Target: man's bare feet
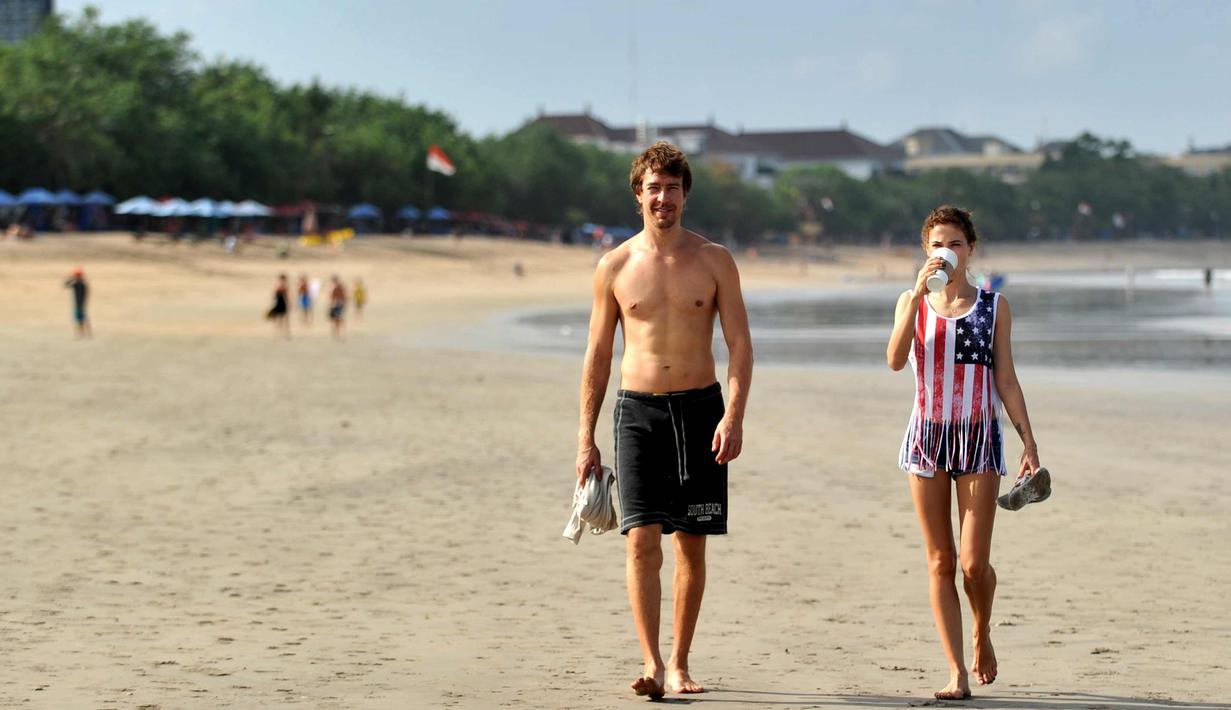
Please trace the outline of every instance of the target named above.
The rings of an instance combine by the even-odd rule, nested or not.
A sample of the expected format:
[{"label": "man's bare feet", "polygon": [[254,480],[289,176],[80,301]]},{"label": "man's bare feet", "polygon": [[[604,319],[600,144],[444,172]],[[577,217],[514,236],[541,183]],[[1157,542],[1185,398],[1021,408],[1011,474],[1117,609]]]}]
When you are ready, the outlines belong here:
[{"label": "man's bare feet", "polygon": [[667,682],[666,687],[668,691],[673,693],[692,694],[705,692],[705,688],[700,684],[692,680],[686,668],[671,667],[666,674]]},{"label": "man's bare feet", "polygon": [[973,639],[974,655],[972,666],[972,672],[979,684],[984,685],[993,683],[997,677],[998,667],[997,661],[989,634],[984,634]]},{"label": "man's bare feet", "polygon": [[631,687],[637,696],[648,696],[652,700],[661,700],[665,694],[665,672],[660,668],[654,668],[646,666],[643,676],[633,681]]},{"label": "man's bare feet", "polygon": [[934,698],[942,700],[962,700],[970,698],[971,694],[965,672],[952,676],[948,685],[943,689],[934,693]]}]

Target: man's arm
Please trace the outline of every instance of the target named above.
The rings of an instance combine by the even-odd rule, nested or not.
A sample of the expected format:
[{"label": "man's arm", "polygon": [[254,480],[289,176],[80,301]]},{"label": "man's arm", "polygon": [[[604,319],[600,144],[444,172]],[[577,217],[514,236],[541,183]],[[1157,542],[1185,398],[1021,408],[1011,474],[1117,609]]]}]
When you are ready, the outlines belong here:
[{"label": "man's arm", "polygon": [[721,464],[735,459],[742,452],[742,426],[753,367],[753,352],[747,314],[741,290],[738,269],[730,252],[722,247],[709,247],[714,250],[711,258],[717,286],[717,308],[728,352],[728,399],[724,416],[715,432],[711,450],[716,451],[716,461]]},{"label": "man's arm", "polygon": [[601,259],[596,269],[593,282],[593,303],[589,329],[587,349],[584,357],[580,397],[580,418],[578,438],[578,452],[576,468],[579,484],[584,484],[591,472],[597,473],[601,465],[601,457],[594,440],[594,433],[600,408],[609,382],[615,330],[619,317],[619,310],[613,289],[615,257],[609,254]]}]

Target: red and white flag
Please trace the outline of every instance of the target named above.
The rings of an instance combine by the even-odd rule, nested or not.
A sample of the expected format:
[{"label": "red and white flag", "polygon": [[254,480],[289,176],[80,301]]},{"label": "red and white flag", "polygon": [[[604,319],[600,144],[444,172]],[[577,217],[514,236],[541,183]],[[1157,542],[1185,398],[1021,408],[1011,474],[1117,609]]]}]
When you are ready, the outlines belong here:
[{"label": "red and white flag", "polygon": [[450,159],[438,145],[431,145],[427,152],[426,164],[429,170],[441,173],[447,176],[453,176],[456,172],[456,168]]}]

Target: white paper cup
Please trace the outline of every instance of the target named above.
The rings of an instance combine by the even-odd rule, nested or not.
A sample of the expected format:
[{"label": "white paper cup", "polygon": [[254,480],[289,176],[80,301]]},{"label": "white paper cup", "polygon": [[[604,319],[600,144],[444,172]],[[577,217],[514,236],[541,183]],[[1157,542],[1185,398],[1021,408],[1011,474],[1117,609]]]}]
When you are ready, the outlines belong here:
[{"label": "white paper cup", "polygon": [[926,282],[926,286],[930,292],[937,292],[943,289],[949,283],[950,279],[949,273],[956,269],[958,261],[956,253],[947,248],[942,247],[936,249],[929,255],[929,259],[939,257],[945,260],[948,264],[948,268],[933,272],[928,278]]}]

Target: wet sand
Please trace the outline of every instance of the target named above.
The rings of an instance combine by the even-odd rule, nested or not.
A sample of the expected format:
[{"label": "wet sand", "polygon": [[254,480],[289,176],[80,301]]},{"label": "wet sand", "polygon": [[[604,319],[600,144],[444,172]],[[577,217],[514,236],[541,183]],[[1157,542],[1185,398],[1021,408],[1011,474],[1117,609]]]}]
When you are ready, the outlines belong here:
[{"label": "wet sand", "polygon": [[[415,344],[418,335],[485,320],[496,310],[585,302],[593,256],[586,250],[482,240],[381,240],[279,260],[265,243],[230,258],[215,245],[136,244],[125,236],[0,242],[2,481],[0,568],[0,707],[255,707],[283,703],[322,708],[457,707],[624,707],[638,702],[626,688],[640,667],[623,584],[623,541],[611,533],[573,546],[559,536],[569,512],[576,427],[578,359]],[[1001,678],[963,706],[1012,708],[1161,707],[1227,708],[1231,625],[1220,591],[1231,583],[1231,495],[1225,487],[1225,427],[1231,416],[1231,374],[1069,370],[1019,366],[1044,461],[1056,476],[1051,501],[1000,517],[993,557],[999,578],[994,634]],[[713,689],[699,700],[727,707],[900,707],[925,703],[946,677],[928,606],[923,555],[905,481],[894,465],[913,387],[907,373],[764,367],[755,371],[743,456],[732,466],[731,535],[712,541],[709,583],[692,662],[695,677]],[[372,302],[344,344],[330,341],[322,316],[281,343],[262,319],[277,271],[365,278]],[[762,259],[742,265],[748,289],[841,284],[844,278],[906,277],[914,255],[840,249],[833,263],[808,266]],[[1073,248],[1063,263],[1168,258],[1177,266],[1227,257],[1226,246],[1184,245],[1188,252],[1147,244],[1113,250]],[[80,264],[91,281],[94,341],[73,340],[65,275]],[[1033,251],[1002,248],[990,256],[1035,271],[1046,265]],[[603,411],[599,443],[610,453],[610,417]]]}]

